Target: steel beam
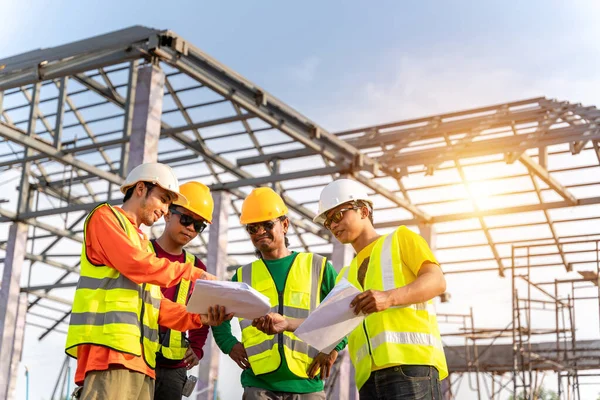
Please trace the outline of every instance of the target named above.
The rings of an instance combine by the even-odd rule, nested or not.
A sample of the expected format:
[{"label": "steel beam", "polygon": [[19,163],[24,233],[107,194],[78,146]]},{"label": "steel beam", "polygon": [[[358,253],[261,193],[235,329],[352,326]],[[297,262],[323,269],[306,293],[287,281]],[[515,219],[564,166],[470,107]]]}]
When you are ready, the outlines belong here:
[{"label": "steel beam", "polygon": [[[213,194],[214,202],[214,219],[209,231],[208,251],[207,260],[207,270],[221,280],[225,277],[226,269],[229,264],[227,258],[228,228],[228,221],[231,204],[230,195],[226,192],[221,191]],[[196,400],[211,400],[216,398],[218,374],[220,351],[215,342],[211,340],[212,330],[204,348],[204,356],[199,365],[199,375],[198,388],[201,392],[197,394]]]},{"label": "steel beam", "polygon": [[[431,217],[431,224],[446,222],[457,221],[475,218],[500,215],[521,213],[571,207],[570,203],[566,201],[552,202],[502,208],[484,210],[469,212],[449,214]],[[397,220],[374,224],[376,228],[385,228],[396,227],[402,225],[418,225],[420,221],[415,218],[411,219]],[[593,197],[589,198],[582,198],[578,200],[578,206],[600,204],[600,197]]]},{"label": "steel beam", "polygon": [[386,160],[386,165],[393,167],[405,167],[417,165],[428,165],[459,158],[477,157],[496,154],[521,153],[528,149],[566,143],[584,139],[591,140],[600,140],[600,127],[588,126],[559,128],[551,130],[544,134],[539,133],[531,134],[522,134],[495,139],[483,140],[466,145],[458,151],[451,146],[440,148],[408,152],[404,152]]},{"label": "steel beam", "polygon": [[0,208],[0,215],[4,218],[0,219],[0,223],[5,222],[11,221],[18,222],[23,222],[29,225],[42,229],[62,238],[68,238],[77,242],[82,243],[83,241],[83,237],[69,230],[65,230],[58,228],[53,225],[42,222],[37,220],[33,218],[23,218],[23,214],[18,216],[16,213]]},{"label": "steel beam", "polygon": [[215,191],[222,190],[228,190],[238,188],[264,185],[270,183],[275,183],[290,180],[300,179],[310,177],[326,175],[342,172],[348,170],[349,166],[339,165],[334,166],[317,168],[315,169],[298,171],[287,173],[263,176],[264,177],[255,177],[217,184],[209,185],[210,189]]},{"label": "steel beam", "polygon": [[539,164],[535,162],[532,158],[525,154],[521,154],[519,161],[525,165],[531,172],[545,183],[554,190],[562,197],[568,202],[572,205],[577,205],[577,198],[571,193],[559,182],[551,176],[547,169],[543,167]]},{"label": "steel beam", "polygon": [[307,147],[315,150],[328,159],[334,161],[362,158],[364,163],[363,168],[373,172],[379,169],[377,162],[363,156],[360,151],[327,131],[267,93],[241,77],[198,49],[188,44],[186,53],[182,53],[172,49],[164,47],[155,49],[154,53],[160,57],[167,63],[185,73],[238,105]]},{"label": "steel beam", "polygon": [[49,157],[56,161],[65,165],[69,165],[105,180],[120,185],[124,180],[116,175],[105,171],[81,161],[70,155],[57,150],[52,146],[28,136],[24,132],[0,122],[0,135],[11,141],[23,146],[28,147]]},{"label": "steel beam", "polygon": [[362,174],[358,173],[354,173],[353,176],[357,181],[368,187],[389,200],[401,207],[404,208],[414,214],[417,219],[424,222],[430,222],[432,217],[418,208],[412,204],[408,200],[400,198],[394,193],[390,191],[382,186],[378,184],[372,179],[366,178]]}]

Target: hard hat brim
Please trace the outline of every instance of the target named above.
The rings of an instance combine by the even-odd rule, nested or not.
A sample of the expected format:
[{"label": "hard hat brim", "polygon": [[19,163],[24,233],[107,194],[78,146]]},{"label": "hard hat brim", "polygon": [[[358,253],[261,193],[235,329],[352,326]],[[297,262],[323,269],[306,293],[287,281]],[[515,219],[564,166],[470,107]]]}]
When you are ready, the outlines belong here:
[{"label": "hard hat brim", "polygon": [[190,206],[186,204],[187,205],[172,203],[178,205],[195,214],[205,220],[208,224],[212,224],[212,220],[210,219],[205,218],[203,215],[203,213]]},{"label": "hard hat brim", "polygon": [[[187,208],[188,200],[184,195],[180,193],[164,187],[157,182],[153,182],[147,181],[157,186],[158,186],[167,191],[175,196],[175,200],[173,200],[172,204],[180,206]],[[145,182],[143,181],[139,181],[131,184],[123,185],[119,188],[122,194],[126,194],[127,190],[134,186],[139,182]]]},{"label": "hard hat brim", "polygon": [[313,222],[321,224],[325,224],[324,223],[326,219],[326,214],[332,210],[343,204],[348,203],[350,203],[358,201],[363,201],[369,204],[372,210],[373,208],[373,204],[371,200],[361,199],[358,199],[354,200],[348,200],[340,202],[316,215],[313,219]]}]

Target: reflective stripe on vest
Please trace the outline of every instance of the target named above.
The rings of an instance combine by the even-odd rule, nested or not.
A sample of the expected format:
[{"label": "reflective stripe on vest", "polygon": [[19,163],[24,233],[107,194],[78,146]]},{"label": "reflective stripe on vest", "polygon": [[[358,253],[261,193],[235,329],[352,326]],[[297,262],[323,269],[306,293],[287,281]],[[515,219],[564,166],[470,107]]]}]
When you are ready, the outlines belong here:
[{"label": "reflective stripe on vest", "polygon": [[[159,346],[158,316],[162,294],[158,286],[147,284],[136,284],[120,273],[113,266],[94,265],[88,260],[84,241],[80,261],[80,277],[75,293],[67,337],[66,350],[68,355],[77,358],[77,347],[85,343],[107,347],[117,351],[143,357],[146,362],[151,368],[155,367],[155,359]],[[86,236],[89,219],[98,208],[104,206],[109,207],[133,244],[141,249],[142,245],[138,231],[127,218],[108,204],[104,203],[99,205],[89,214],[84,223],[84,239]]]},{"label": "reflective stripe on vest", "polygon": [[[401,307],[392,307],[384,311],[371,314],[349,335],[349,350],[355,369],[355,379],[359,389],[368,379],[373,368],[396,365],[430,365],[438,368],[441,380],[448,375],[446,361],[432,301]],[[364,290],[388,290],[407,285],[417,278],[402,262],[395,232],[378,239],[371,251],[368,268],[365,276]],[[356,257],[349,266],[345,267],[340,273],[338,280],[345,278],[357,287],[363,289],[357,278],[358,267]]]},{"label": "reflective stripe on vest", "polygon": [[[188,344],[184,333],[172,329],[168,329],[160,341],[161,345],[160,350],[161,354],[166,358],[172,360],[183,360],[188,347]],[[186,279],[182,279],[176,289],[176,297],[175,302],[179,304],[186,305],[190,288],[190,281]],[[195,264],[195,256],[189,253],[184,251],[185,255],[185,262]],[[152,252],[156,253],[153,243],[149,242],[149,246]]]},{"label": "reflective stripe on vest", "polygon": [[[269,298],[272,305],[271,312],[277,312],[287,317],[294,318],[306,318],[321,302],[321,288],[326,262],[324,257],[309,253],[298,253],[290,267],[283,292],[278,294],[275,283],[263,261],[259,260],[238,269],[237,279],[251,286]],[[251,320],[240,319],[240,324],[242,331],[242,339],[252,370],[256,376],[275,371],[281,364],[282,353],[291,372],[301,378],[308,378],[307,371],[314,358],[319,352],[298,338],[291,331],[276,335],[268,335],[259,331],[251,325]]]}]

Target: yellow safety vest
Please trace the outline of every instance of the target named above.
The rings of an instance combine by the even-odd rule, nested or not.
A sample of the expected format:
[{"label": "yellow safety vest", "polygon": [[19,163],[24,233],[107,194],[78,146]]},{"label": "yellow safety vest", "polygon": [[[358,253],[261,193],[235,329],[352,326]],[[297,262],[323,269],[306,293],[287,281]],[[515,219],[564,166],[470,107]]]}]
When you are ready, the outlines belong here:
[{"label": "yellow safety vest", "polygon": [[[246,283],[269,298],[272,311],[291,318],[305,318],[321,303],[321,287],[327,259],[319,255],[310,253],[298,253],[295,258],[287,276],[283,292],[278,292],[275,283],[264,262],[259,260],[239,268],[237,272],[237,280]],[[240,325],[242,329],[242,342],[245,348],[252,370],[255,375],[267,374],[278,369],[281,364],[283,354],[291,372],[301,378],[308,378],[307,371],[319,351],[302,341],[290,332],[274,335],[268,335],[251,326],[252,320],[240,318]]]},{"label": "yellow safety vest", "polygon": [[[172,360],[183,360],[188,346],[184,334],[179,331],[168,329],[167,331],[160,340],[161,344],[160,353],[166,358]],[[176,302],[185,306],[186,305],[190,288],[190,281],[186,279],[182,279],[176,289]],[[190,263],[195,265],[195,256],[189,253],[184,251],[185,255],[185,262]],[[149,246],[152,252],[157,253],[152,242],[149,242]]]},{"label": "yellow safety vest", "polygon": [[[393,307],[381,312],[373,313],[367,316],[363,323],[353,330],[349,337],[349,351],[355,370],[355,379],[359,390],[368,379],[373,369],[396,365],[427,365],[436,367],[442,380],[449,375],[434,308],[432,301],[403,307]],[[344,267],[338,276],[337,280],[344,278],[361,290],[377,290],[384,291],[407,285],[417,278],[408,268],[404,267],[401,259],[399,246],[395,232],[378,239],[371,252],[363,288],[358,281],[357,275],[358,271],[357,258],[354,258],[349,266]]]},{"label": "yellow safety vest", "polygon": [[[159,349],[158,317],[162,295],[159,286],[148,284],[136,284],[111,266],[93,265],[87,258],[85,241],[82,246],[80,266],[80,278],[75,292],[66,344],[66,353],[76,359],[78,345],[89,344],[107,347],[117,351],[143,357],[149,367],[156,368],[156,353]],[[139,233],[127,218],[108,204],[104,203],[96,207],[87,217],[84,224],[84,239],[90,217],[99,208],[105,206],[110,208],[134,245],[141,249],[142,245]]]}]

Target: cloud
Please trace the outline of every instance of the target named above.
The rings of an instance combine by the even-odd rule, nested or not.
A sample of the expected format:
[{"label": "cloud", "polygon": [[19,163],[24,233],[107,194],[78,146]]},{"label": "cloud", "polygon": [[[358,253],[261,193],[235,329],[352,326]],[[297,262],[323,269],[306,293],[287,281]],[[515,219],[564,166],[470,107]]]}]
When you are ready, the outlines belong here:
[{"label": "cloud", "polygon": [[290,67],[287,71],[291,78],[295,80],[303,83],[307,83],[313,81],[315,77],[318,68],[320,64],[320,59],[315,56],[311,56],[306,58],[299,64],[295,66]]},{"label": "cloud", "polygon": [[567,69],[559,70],[550,64],[547,69],[538,70],[529,63],[509,65],[496,59],[474,58],[455,54],[424,56],[405,55],[398,58],[387,81],[382,77],[371,79],[358,88],[356,96],[347,96],[348,101],[338,107],[336,112],[323,115],[325,123],[332,129],[344,129],[407,119],[541,96],[588,105],[600,105],[597,90],[600,85],[600,72],[591,61],[589,69],[575,71]]}]

